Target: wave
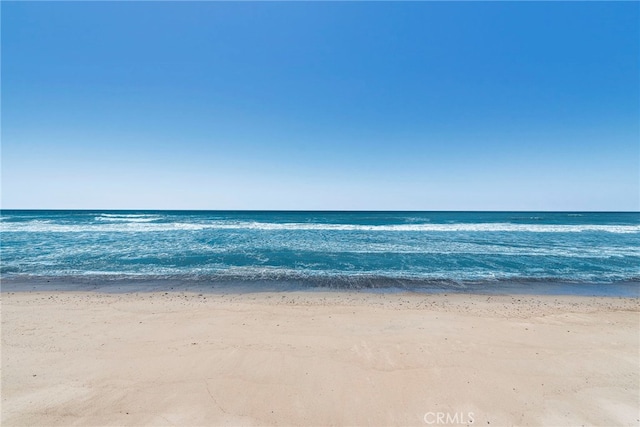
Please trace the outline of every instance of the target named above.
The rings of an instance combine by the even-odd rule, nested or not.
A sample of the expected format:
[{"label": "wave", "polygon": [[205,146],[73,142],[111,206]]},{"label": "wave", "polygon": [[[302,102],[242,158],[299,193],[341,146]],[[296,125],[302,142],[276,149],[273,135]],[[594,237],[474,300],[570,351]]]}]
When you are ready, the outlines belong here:
[{"label": "wave", "polygon": [[116,214],[104,213],[99,215],[102,217],[109,218],[135,218],[154,217],[158,217],[158,215],[144,214]]},{"label": "wave", "polygon": [[590,284],[603,286],[621,284],[630,285],[640,293],[640,276],[615,274],[603,275],[539,276],[528,276],[501,274],[463,275],[453,277],[449,275],[440,275],[390,274],[382,272],[345,273],[328,271],[314,272],[286,269],[261,268],[252,267],[228,269],[224,271],[195,273],[161,272],[155,273],[132,273],[101,271],[65,272],[60,271],[41,274],[20,274],[4,275],[3,280],[19,281],[24,280],[58,280],[62,282],[86,282],[92,284],[103,282],[139,282],[160,283],[165,282],[198,283],[210,286],[222,285],[261,284],[272,284],[293,285],[303,287],[326,287],[340,289],[355,289],[398,288],[408,289],[425,288],[457,289],[464,290],[485,286],[489,288],[507,285],[542,285],[565,284],[581,285]]},{"label": "wave", "polygon": [[0,223],[0,232],[147,232],[215,230],[297,231],[340,231],[399,232],[510,232],[557,233],[602,232],[624,234],[640,233],[640,225],[620,225],[582,224],[578,225],[560,224],[528,224],[494,223],[399,224],[391,225],[372,225],[317,223],[281,223],[229,221],[154,223],[161,217],[155,216],[131,215],[112,216],[101,219],[95,218],[100,222],[94,223],[64,224],[38,220],[16,223]]},{"label": "wave", "polygon": [[117,222],[151,222],[156,221],[162,219],[162,217],[158,215],[136,214],[102,214],[94,218],[96,221]]}]

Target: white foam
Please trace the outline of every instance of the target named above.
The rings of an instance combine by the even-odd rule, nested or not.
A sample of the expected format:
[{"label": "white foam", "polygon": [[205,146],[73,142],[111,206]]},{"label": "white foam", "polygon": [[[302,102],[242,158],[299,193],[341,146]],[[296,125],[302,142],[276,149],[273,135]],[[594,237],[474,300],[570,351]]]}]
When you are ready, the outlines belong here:
[{"label": "white foam", "polygon": [[335,224],[284,223],[261,223],[254,222],[250,223],[220,224],[212,228],[233,229],[282,230],[310,230],[333,231],[388,231],[411,232],[527,232],[568,232],[601,231],[616,233],[640,233],[640,225],[558,225],[494,223],[459,223],[437,224],[413,224],[379,225]]},{"label": "white foam", "polygon": [[220,221],[187,223],[183,222],[167,223],[152,223],[153,219],[132,218],[126,221],[117,221],[94,224],[90,223],[82,224],[63,224],[37,220],[25,222],[1,223],[0,231],[5,232],[157,232],[181,230],[193,231],[202,230],[247,230],[270,231],[362,231],[385,232],[516,232],[549,233],[602,232],[627,234],[640,233],[640,225],[596,225],[592,224],[572,225],[542,224],[482,223],[413,224],[375,225],[308,223],[282,223],[238,222]]},{"label": "white foam", "polygon": [[159,217],[158,215],[144,214],[111,214],[103,213],[105,214],[100,214],[101,217],[112,218],[136,218],[155,217]]},{"label": "white foam", "polygon": [[111,222],[152,222],[161,219],[161,216],[156,215],[140,214],[102,214],[94,218],[96,221]]},{"label": "white foam", "polygon": [[139,222],[137,223],[152,222],[157,220],[160,218],[128,218],[112,217],[106,218],[100,217],[96,217],[95,219],[96,221],[115,222]]}]

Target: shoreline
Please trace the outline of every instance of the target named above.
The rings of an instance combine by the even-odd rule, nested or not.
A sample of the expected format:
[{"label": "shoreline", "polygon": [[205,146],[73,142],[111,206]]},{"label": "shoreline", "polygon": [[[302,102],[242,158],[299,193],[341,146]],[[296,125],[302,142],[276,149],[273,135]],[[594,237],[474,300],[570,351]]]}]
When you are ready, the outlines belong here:
[{"label": "shoreline", "polygon": [[254,279],[250,280],[234,279],[152,278],[148,277],[96,276],[67,276],[0,277],[0,292],[22,292],[31,291],[54,292],[93,292],[116,293],[149,292],[189,292],[219,294],[234,293],[238,294],[272,292],[318,292],[391,294],[398,293],[414,293],[420,295],[456,294],[465,295],[534,295],[640,298],[640,281],[628,280],[613,282],[572,282],[557,280],[512,280],[504,279],[492,281],[462,282],[435,280],[411,280],[387,279],[376,281],[353,281],[351,285],[345,280],[335,282],[325,281],[284,279],[280,280],[268,279]]},{"label": "shoreline", "polygon": [[10,425],[430,425],[441,412],[447,425],[576,425],[637,425],[639,421],[639,337],[640,301],[636,298],[603,297],[339,292],[271,292],[214,294],[177,291],[128,293],[31,291],[24,292],[2,291],[2,425]]}]

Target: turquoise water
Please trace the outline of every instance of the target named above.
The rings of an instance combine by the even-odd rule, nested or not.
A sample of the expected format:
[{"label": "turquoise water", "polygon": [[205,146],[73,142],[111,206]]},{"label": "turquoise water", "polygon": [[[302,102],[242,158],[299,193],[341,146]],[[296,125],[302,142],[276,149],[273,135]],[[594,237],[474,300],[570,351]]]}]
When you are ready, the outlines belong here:
[{"label": "turquoise water", "polygon": [[593,284],[640,283],[640,213],[452,212],[322,212],[174,211],[23,211],[3,210],[1,217],[1,275],[3,279],[63,278],[176,280],[203,283],[286,283],[301,286],[327,286],[337,288],[369,288],[433,286],[448,287],[499,286],[504,283],[546,284],[550,283]]}]

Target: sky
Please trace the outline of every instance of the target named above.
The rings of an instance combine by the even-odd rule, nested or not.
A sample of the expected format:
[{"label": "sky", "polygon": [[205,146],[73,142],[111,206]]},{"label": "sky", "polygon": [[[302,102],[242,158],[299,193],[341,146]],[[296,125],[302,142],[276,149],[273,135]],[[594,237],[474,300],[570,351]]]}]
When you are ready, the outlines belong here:
[{"label": "sky", "polygon": [[311,210],[640,210],[640,2],[188,2],[1,2],[1,167],[1,205],[3,209],[274,209]]}]

